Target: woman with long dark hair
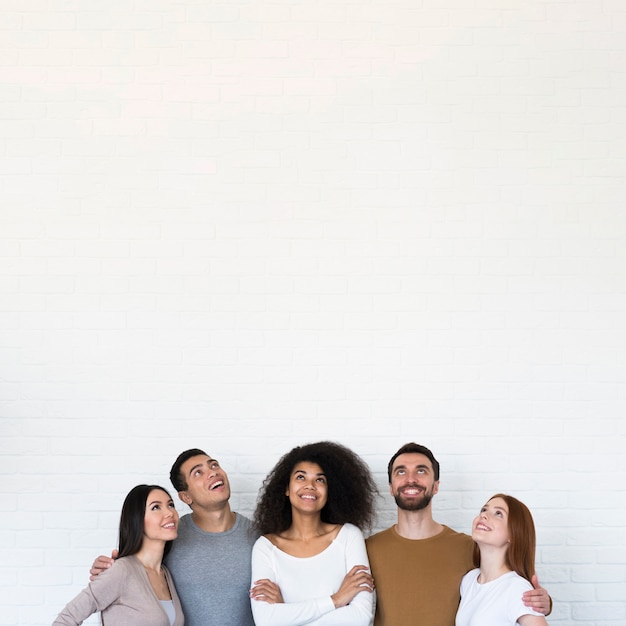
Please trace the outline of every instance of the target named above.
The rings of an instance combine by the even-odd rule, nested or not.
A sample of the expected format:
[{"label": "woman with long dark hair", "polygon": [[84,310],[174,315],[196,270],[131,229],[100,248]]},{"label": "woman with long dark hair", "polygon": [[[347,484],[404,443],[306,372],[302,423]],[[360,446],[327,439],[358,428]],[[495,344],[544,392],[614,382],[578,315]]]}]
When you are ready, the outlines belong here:
[{"label": "woman with long dark hair", "polygon": [[163,558],[171,548],[171,543],[177,536],[178,521],[179,517],[171,497],[165,489],[157,485],[142,484],[133,488],[125,498],[122,508],[119,527],[119,556],[111,567],[100,575],[63,608],[52,626],[77,626],[95,612],[101,611],[103,624],[107,626],[183,626],[184,620],[181,605],[170,574],[162,563]]},{"label": "woman with long dark hair", "polygon": [[548,626],[545,617],[523,604],[521,595],[532,588],[531,580],[535,573],[535,560],[536,538],[534,523],[530,511],[522,502],[510,495],[496,494],[482,507],[472,526],[472,537],[475,543],[473,556],[475,568],[464,576],[461,583],[461,599],[456,618],[456,626],[483,626],[488,623],[500,626]]},{"label": "woman with long dark hair", "polygon": [[355,453],[340,444],[325,441],[296,447],[281,458],[264,482],[254,517],[254,527],[261,536],[254,545],[252,556],[252,588],[250,593],[253,616],[257,626],[343,625],[366,626],[372,623],[374,610],[373,584],[362,531],[371,527],[373,521],[375,498],[378,492],[368,467]]}]

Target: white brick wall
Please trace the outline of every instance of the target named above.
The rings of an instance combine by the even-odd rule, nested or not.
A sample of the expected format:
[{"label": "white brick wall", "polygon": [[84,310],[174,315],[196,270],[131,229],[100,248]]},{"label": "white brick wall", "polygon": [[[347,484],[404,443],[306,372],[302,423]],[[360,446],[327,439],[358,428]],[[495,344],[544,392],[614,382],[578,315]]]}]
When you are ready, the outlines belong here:
[{"label": "white brick wall", "polygon": [[[281,454],[295,444],[330,437],[351,446],[367,459],[385,493],[385,466],[391,453],[409,439],[430,445],[443,462],[442,486],[435,505],[437,519],[465,531],[482,501],[497,490],[512,492],[531,506],[538,526],[538,574],[556,601],[550,624],[606,626],[626,623],[625,403],[626,355],[626,4],[617,0],[328,0],[314,3],[274,2],[4,0],[0,12],[0,575],[0,624],[45,625],[86,584],[90,562],[114,546],[120,501],[132,485],[150,480],[167,486],[170,463],[183,448],[201,446],[220,458],[232,477],[235,509],[250,514],[262,478]],[[386,495],[381,502],[379,527],[393,523],[394,509]]]}]

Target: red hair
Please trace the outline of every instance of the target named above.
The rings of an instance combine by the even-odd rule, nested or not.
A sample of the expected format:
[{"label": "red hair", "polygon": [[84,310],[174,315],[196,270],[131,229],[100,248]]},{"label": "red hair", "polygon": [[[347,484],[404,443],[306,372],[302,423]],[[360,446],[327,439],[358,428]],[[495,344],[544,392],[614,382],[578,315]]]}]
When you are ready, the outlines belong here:
[{"label": "red hair", "polygon": [[[508,567],[519,575],[530,581],[535,573],[536,532],[533,519],[529,509],[519,500],[509,495],[503,494],[496,494],[489,499],[500,498],[508,505],[508,522],[507,527],[509,535],[509,544],[506,553],[506,563]],[[480,552],[478,546],[474,544],[473,562],[475,567],[480,567]]]}]

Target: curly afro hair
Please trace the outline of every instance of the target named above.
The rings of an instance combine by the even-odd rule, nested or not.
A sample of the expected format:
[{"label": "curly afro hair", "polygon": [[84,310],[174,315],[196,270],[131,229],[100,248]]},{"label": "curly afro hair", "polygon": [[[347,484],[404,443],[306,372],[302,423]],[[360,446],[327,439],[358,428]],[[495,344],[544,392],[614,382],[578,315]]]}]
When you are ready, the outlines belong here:
[{"label": "curly afro hair", "polygon": [[296,464],[306,461],[318,464],[327,476],[328,494],[327,502],[321,512],[321,520],[326,523],[339,524],[351,523],[363,531],[372,527],[375,517],[375,500],[379,494],[374,480],[367,464],[355,453],[343,445],[328,440],[296,447],[282,457],[264,481],[260,491],[253,519],[254,530],[262,535],[282,533],[292,525],[292,513],[290,501],[285,495],[292,471]]}]

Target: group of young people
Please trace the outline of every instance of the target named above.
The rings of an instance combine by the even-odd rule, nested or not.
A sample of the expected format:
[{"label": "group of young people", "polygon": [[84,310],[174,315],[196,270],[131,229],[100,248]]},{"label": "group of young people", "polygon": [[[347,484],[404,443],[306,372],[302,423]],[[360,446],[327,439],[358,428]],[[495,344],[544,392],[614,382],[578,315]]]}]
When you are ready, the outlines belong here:
[{"label": "group of young people", "polygon": [[439,490],[440,464],[427,447],[414,443],[405,444],[391,457],[388,466],[389,489],[397,504],[397,523],[388,529],[365,538],[375,519],[377,488],[367,464],[351,450],[335,442],[324,441],[295,447],[281,458],[263,483],[252,521],[231,510],[229,478],[217,460],[198,448],[185,451],[174,461],[169,477],[180,498],[192,511],[180,518],[168,491],[156,485],[140,485],[131,490],[122,507],[118,548],[110,557],[98,556],[91,569],[91,583],[58,614],[53,626],[76,626],[99,610],[106,625],[163,626],[344,626],[483,626],[487,624],[533,626],[545,626],[552,603],[547,591],[539,585],[534,569],[535,529],[529,509],[514,497],[499,493],[490,498],[473,521],[471,537],[433,520],[432,499]]}]

